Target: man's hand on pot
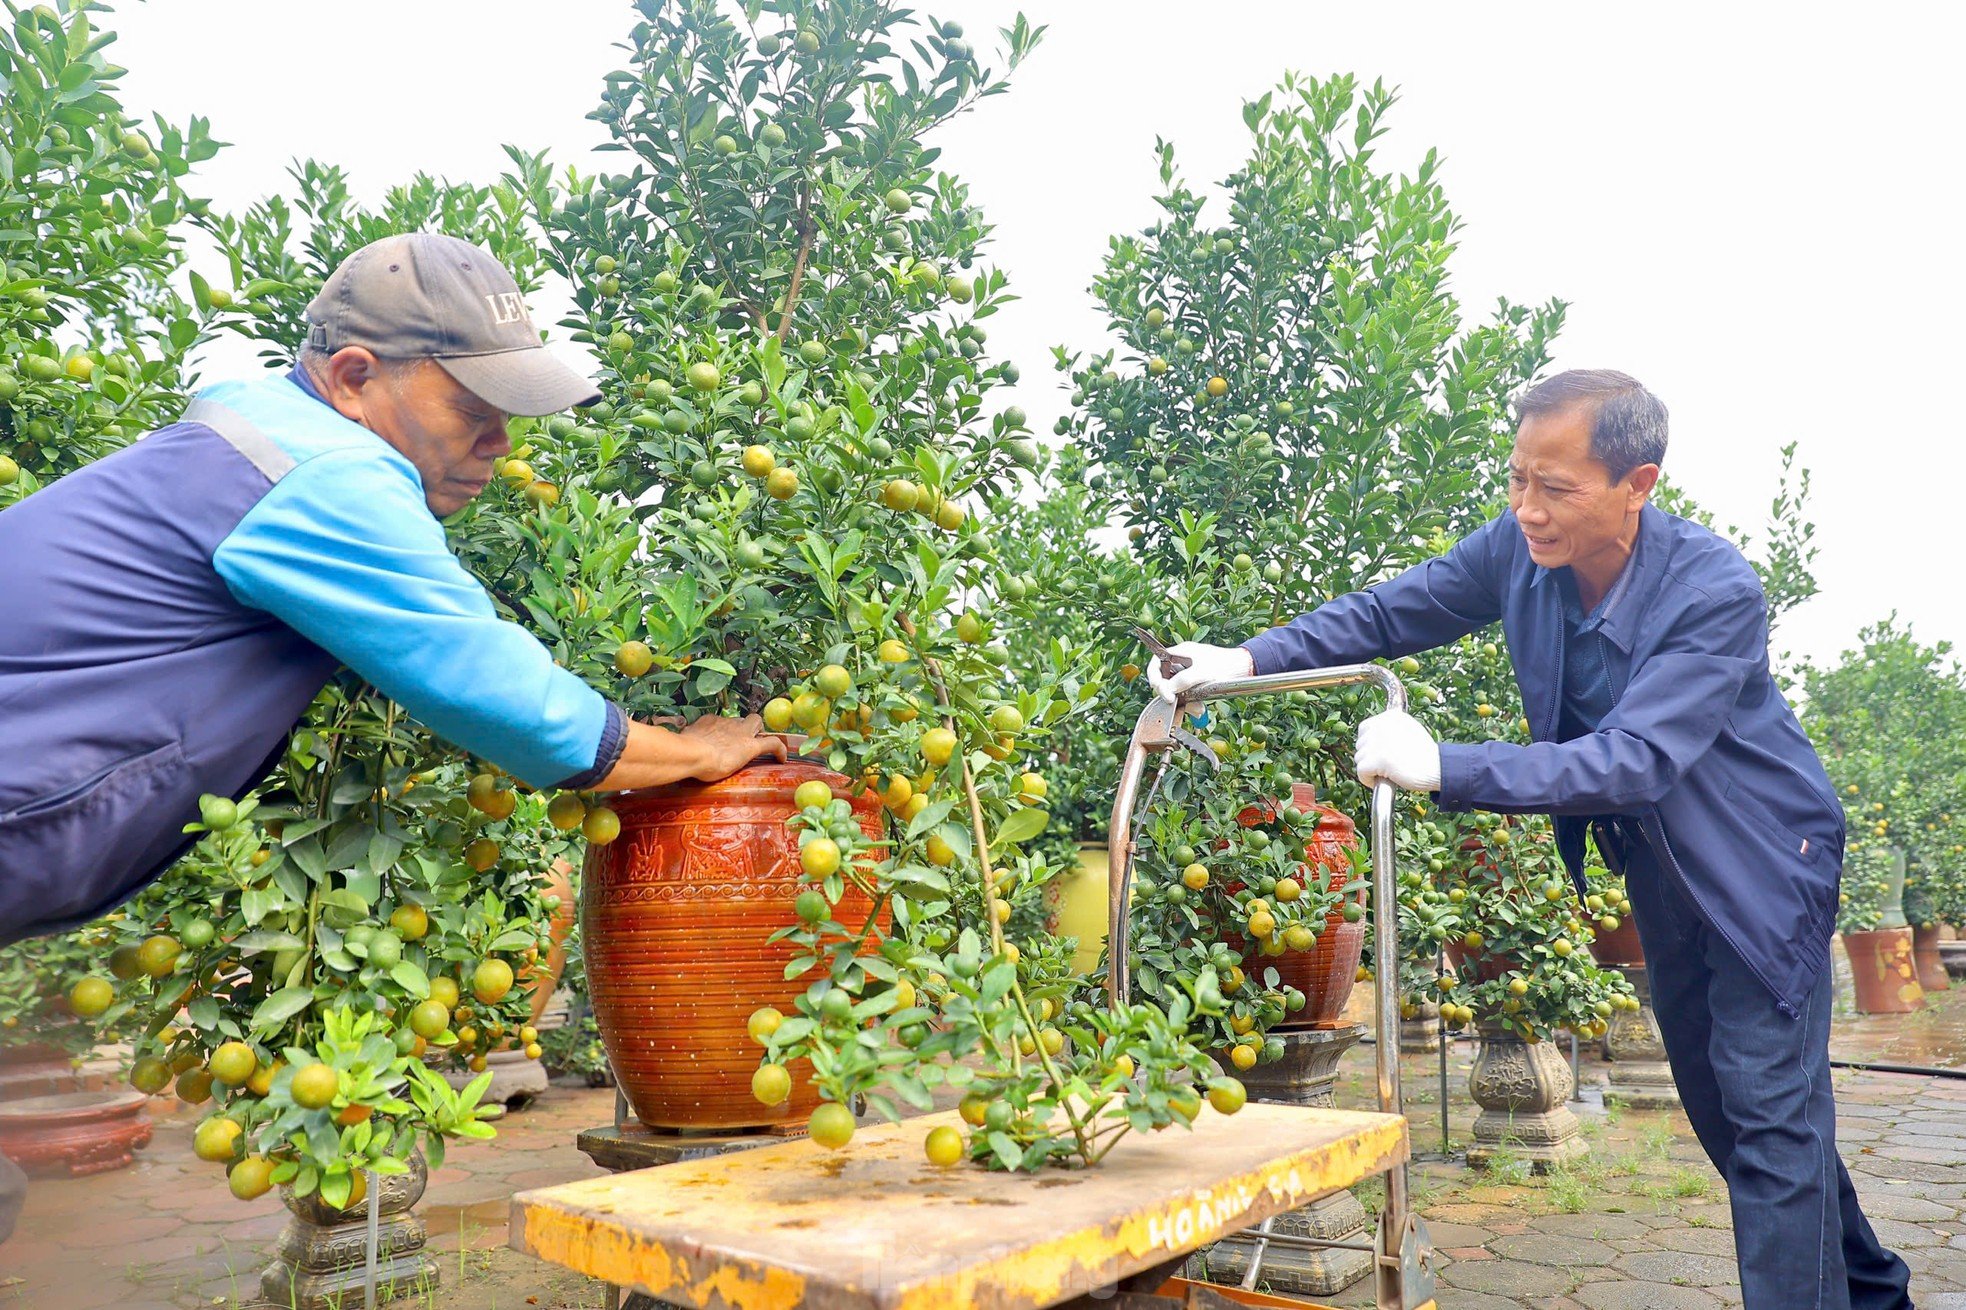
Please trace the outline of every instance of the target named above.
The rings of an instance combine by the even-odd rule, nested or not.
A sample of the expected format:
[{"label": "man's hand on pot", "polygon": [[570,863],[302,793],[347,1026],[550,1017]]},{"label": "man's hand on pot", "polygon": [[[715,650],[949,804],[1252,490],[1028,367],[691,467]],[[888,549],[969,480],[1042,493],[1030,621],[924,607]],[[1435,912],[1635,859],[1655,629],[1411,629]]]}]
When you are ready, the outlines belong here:
[{"label": "man's hand on pot", "polygon": [[1186,657],[1192,661],[1189,667],[1169,678],[1162,674],[1159,657],[1152,657],[1148,665],[1150,682],[1156,693],[1170,702],[1177,702],[1183,693],[1199,685],[1250,676],[1254,670],[1251,654],[1240,647],[1221,647],[1198,642],[1184,642],[1170,648],[1172,654]]},{"label": "man's hand on pot", "polygon": [[784,738],[764,733],[760,715],[753,714],[738,719],[709,714],[697,719],[682,730],[681,736],[699,756],[700,761],[689,776],[702,781],[716,781],[728,776],[752,761],[763,758],[782,760],[787,759],[787,747]]},{"label": "man's hand on pot", "polygon": [[1441,781],[1439,748],[1426,728],[1405,711],[1389,710],[1365,719],[1359,726],[1356,742],[1355,765],[1359,781],[1369,787],[1384,779],[1410,792],[1438,790]]}]

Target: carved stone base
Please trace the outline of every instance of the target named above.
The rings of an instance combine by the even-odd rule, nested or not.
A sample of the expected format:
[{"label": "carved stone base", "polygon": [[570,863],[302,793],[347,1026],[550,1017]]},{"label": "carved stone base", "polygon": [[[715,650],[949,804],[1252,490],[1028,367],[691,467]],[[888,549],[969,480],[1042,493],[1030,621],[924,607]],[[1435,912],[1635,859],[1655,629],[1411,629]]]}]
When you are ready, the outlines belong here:
[{"label": "carved stone base", "polygon": [[53,1095],[25,1096],[0,1104],[0,1151],[31,1176],[80,1177],[121,1168],[133,1163],[133,1152],[152,1141],[152,1127],[146,1112],[147,1096],[124,1088],[119,1091],[71,1091]]},{"label": "carved stone base", "polygon": [[1331,1107],[1334,1103],[1333,1093],[1339,1059],[1365,1035],[1364,1025],[1355,1025],[1334,1029],[1275,1029],[1271,1035],[1281,1039],[1285,1048],[1281,1060],[1268,1064],[1260,1064],[1238,1075],[1252,1099],[1282,1104]]},{"label": "carved stone base", "polygon": [[1678,1109],[1681,1104],[1652,1006],[1647,968],[1643,965],[1619,967],[1641,1003],[1638,1011],[1617,1010],[1610,1020],[1603,1042],[1603,1053],[1609,1063],[1607,1096],[1639,1109]]},{"label": "carved stone base", "polygon": [[[1372,1257],[1366,1252],[1337,1249],[1308,1249],[1261,1241],[1255,1232],[1246,1232],[1207,1247],[1192,1261],[1190,1276],[1228,1285],[1239,1284],[1261,1244],[1260,1284],[1280,1293],[1323,1297],[1335,1294],[1370,1274]],[[1253,1068],[1240,1075],[1252,1099],[1283,1104],[1332,1107],[1338,1060],[1365,1035],[1363,1024],[1332,1030],[1284,1030],[1273,1033],[1285,1042],[1283,1059]],[[1373,1227],[1360,1201],[1349,1191],[1341,1191],[1275,1218],[1271,1229],[1279,1234],[1327,1240],[1369,1241]]]},{"label": "carved stone base", "polygon": [[[1370,1274],[1372,1258],[1368,1252],[1334,1248],[1312,1249],[1272,1243],[1263,1245],[1258,1284],[1273,1292],[1289,1295],[1327,1297],[1340,1292]],[[1326,1240],[1370,1241],[1374,1228],[1364,1208],[1350,1190],[1342,1190],[1316,1202],[1276,1217],[1271,1226],[1274,1233]],[[1188,1277],[1231,1286],[1240,1284],[1262,1239],[1252,1230],[1211,1245],[1191,1260]]]},{"label": "carved stone base", "polygon": [[[551,1082],[543,1064],[538,1059],[527,1059],[522,1051],[509,1048],[490,1053],[487,1068],[492,1075],[492,1080],[480,1103],[503,1103],[515,1110],[548,1089]],[[443,1075],[453,1088],[461,1089],[479,1075],[451,1067],[443,1070]]]},{"label": "carved stone base", "polygon": [[[364,1303],[367,1199],[342,1212],[326,1206],[317,1193],[301,1200],[283,1187],[280,1194],[291,1216],[278,1241],[276,1260],[261,1275],[261,1296],[283,1310],[341,1310]],[[412,1157],[409,1174],[377,1177],[378,1207],[377,1303],[418,1294],[437,1287],[439,1278],[437,1262],[425,1252],[426,1232],[422,1220],[409,1211],[422,1196],[427,1179],[421,1154]]]},{"label": "carved stone base", "polygon": [[1399,1025],[1399,1049],[1405,1053],[1431,1053],[1439,1050],[1443,1040],[1438,1004],[1430,1001],[1422,1004],[1414,1019],[1402,1018]]},{"label": "carved stone base", "polygon": [[1531,1045],[1493,1024],[1481,1024],[1481,1044],[1469,1078],[1470,1093],[1482,1110],[1474,1124],[1467,1156],[1469,1164],[1479,1167],[1499,1158],[1526,1159],[1538,1173],[1586,1152],[1580,1122],[1567,1105],[1575,1084],[1567,1061],[1551,1041]]}]

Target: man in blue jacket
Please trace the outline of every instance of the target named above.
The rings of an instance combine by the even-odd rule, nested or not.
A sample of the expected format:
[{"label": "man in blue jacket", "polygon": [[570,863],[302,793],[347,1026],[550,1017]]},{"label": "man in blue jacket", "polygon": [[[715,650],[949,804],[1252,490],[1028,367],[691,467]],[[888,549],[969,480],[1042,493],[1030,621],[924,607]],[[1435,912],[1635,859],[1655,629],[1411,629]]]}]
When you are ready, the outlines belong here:
[{"label": "man in blue jacket", "polygon": [[484,489],[509,446],[508,415],[538,416],[599,399],[594,387],[545,351],[513,278],[490,254],[456,237],[424,233],[386,237],[348,256],[308,307],[309,336],[291,373],[215,385],[197,394],[183,418],[0,512],[0,560],[7,561],[0,621],[0,710],[10,745],[0,756],[0,944],[88,921],[132,896],[180,856],[202,792],[237,798],[265,778],[306,707],[338,666],[347,665],[440,735],[535,786],[608,790],[727,775],[757,755],[784,753],[753,719],[704,718],[683,732],[632,722],[518,625],[498,618],[488,594],[449,550],[441,522]]},{"label": "man in blue jacket", "polygon": [[1358,775],[1434,794],[1442,809],[1548,813],[1580,897],[1587,828],[1610,865],[1624,873],[1650,972],[1657,1015],[1683,1104],[1705,1151],[1728,1184],[1746,1310],[1885,1310],[1909,1306],[1907,1265],[1877,1242],[1837,1153],[1828,1041],[1832,988],[1827,951],[1836,916],[1844,833],[1842,810],[1818,757],[1771,675],[1767,655],[1768,610],[1757,575],[1731,543],[1649,504],[1668,439],[1666,408],[1629,375],[1597,370],[1560,373],[1518,400],[1518,431],[1509,464],[1509,510],[1439,557],[1230,648],[1188,642],[1174,648],[1195,663],[1170,680],[1154,669],[1154,686],[1169,699],[1205,681],[1395,657],[1434,647],[1502,621],[1534,743],[1439,744],[1408,714],[1381,713],[1359,727]]},{"label": "man in blue jacket", "polygon": [[[509,448],[508,415],[540,416],[599,399],[594,387],[545,351],[512,276],[488,253],[457,238],[425,233],[384,238],[348,256],[308,307],[309,335],[292,373],[212,386],[195,397],[184,418],[0,511],[0,710],[8,747],[0,753],[0,945],[91,920],[137,893],[183,853],[202,792],[239,797],[266,777],[307,706],[338,666],[347,665],[445,738],[536,786],[609,790],[726,776],[759,755],[784,756],[782,740],[761,736],[758,719],[703,718],[680,732],[634,721],[565,668],[525,629],[497,617],[489,596],[449,550],[441,522],[484,489]],[[11,1228],[20,1175],[0,1156],[0,1241]]]}]

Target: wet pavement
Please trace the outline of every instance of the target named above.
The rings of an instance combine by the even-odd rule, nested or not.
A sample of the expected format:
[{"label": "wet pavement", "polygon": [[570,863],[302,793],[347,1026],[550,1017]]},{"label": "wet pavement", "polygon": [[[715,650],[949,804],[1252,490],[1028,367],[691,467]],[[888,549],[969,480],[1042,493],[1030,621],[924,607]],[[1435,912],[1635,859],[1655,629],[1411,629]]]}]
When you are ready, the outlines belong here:
[{"label": "wet pavement", "polygon": [[[1470,1171],[1458,1157],[1474,1113],[1464,1091],[1472,1045],[1459,1041],[1450,1052],[1449,1154],[1442,1155],[1435,1056],[1409,1056],[1402,1060],[1416,1152],[1413,1193],[1445,1258],[1440,1301],[1444,1310],[1695,1310],[1738,1304],[1726,1191],[1701,1154],[1682,1115],[1604,1106],[1604,1064],[1587,1050],[1580,1063],[1580,1115],[1592,1150],[1568,1170],[1541,1177],[1506,1162],[1485,1172]],[[156,1139],[129,1169],[79,1180],[34,1182],[17,1237],[0,1248],[0,1310],[189,1309],[249,1306],[286,1213],[273,1195],[246,1204],[230,1198],[219,1170],[192,1157],[190,1135],[198,1114],[168,1098],[153,1099]],[[573,1144],[576,1132],[611,1120],[613,1092],[559,1085],[503,1122],[497,1142],[461,1146],[432,1178],[420,1210],[440,1267],[440,1286],[399,1304],[433,1310],[599,1309],[607,1304],[602,1284],[533,1261],[506,1248],[506,1199],[515,1191],[599,1174]],[[1837,1074],[1840,1146],[1880,1236],[1910,1262],[1920,1310],[1966,1310],[1966,1079],[1845,1070]],[[1935,997],[1930,1011],[1892,1021],[1839,1017],[1834,1047],[1843,1058],[1906,1062],[1933,1057],[1966,1068],[1966,988]],[[1360,1047],[1345,1057],[1340,1104],[1371,1105],[1371,1051]],[[1372,1304],[1364,1284],[1329,1299],[1348,1309]]]}]

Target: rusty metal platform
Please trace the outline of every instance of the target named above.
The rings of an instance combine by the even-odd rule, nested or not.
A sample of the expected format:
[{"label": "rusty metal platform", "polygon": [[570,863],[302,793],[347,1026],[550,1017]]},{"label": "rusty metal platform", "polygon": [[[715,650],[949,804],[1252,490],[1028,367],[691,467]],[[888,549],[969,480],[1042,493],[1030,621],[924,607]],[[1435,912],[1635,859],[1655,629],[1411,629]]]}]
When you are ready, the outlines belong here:
[{"label": "rusty metal platform", "polygon": [[949,1310],[953,1307],[1034,1310],[1059,1304],[1157,1267],[1219,1238],[1392,1168],[1408,1158],[1407,1123],[1398,1115],[1252,1103],[1230,1118],[1205,1110],[1192,1129],[1129,1136],[1094,1170],[1013,1176],[968,1165],[942,1170],[926,1164],[921,1143],[930,1127],[961,1122],[951,1112],[865,1129],[844,1152],[798,1141],[519,1193],[512,1199],[511,1244],[516,1250],[683,1306],[762,1310]]}]

